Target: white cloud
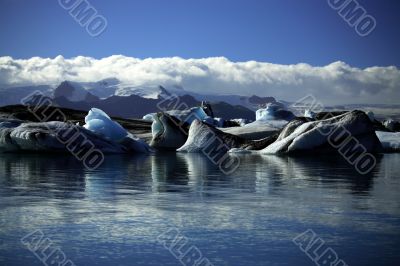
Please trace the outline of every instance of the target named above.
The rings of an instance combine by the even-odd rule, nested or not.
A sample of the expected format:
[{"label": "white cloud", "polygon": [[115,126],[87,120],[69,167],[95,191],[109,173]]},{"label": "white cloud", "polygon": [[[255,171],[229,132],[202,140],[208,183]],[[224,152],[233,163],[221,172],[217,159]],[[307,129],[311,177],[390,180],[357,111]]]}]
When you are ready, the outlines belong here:
[{"label": "white cloud", "polygon": [[140,59],[118,55],[98,59],[80,56],[69,59],[59,56],[53,59],[35,57],[28,59],[14,59],[10,57],[0,57],[0,85],[5,86],[16,86],[50,84],[55,85],[64,80],[81,81],[96,81],[107,78],[116,77],[124,83],[136,86],[145,85],[162,85],[166,86],[179,85],[188,90],[203,93],[209,93],[272,96],[281,99],[293,101],[311,93],[318,99],[324,103],[399,103],[400,73],[399,69],[395,67],[372,67],[363,69],[352,67],[342,62],[335,62],[325,66],[317,67],[302,63],[294,65],[281,65],[254,61],[242,62],[233,62],[223,57],[218,57],[199,59],[185,59],[177,57]]}]

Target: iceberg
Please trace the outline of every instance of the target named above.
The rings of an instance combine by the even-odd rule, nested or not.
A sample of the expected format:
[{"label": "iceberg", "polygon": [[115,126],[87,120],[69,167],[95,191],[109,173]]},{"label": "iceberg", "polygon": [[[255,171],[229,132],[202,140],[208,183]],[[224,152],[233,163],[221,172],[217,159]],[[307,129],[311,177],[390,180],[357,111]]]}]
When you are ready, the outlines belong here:
[{"label": "iceberg", "polygon": [[165,113],[175,117],[184,123],[186,123],[190,124],[196,119],[203,121],[204,120],[208,119],[209,117],[201,107],[192,107],[192,108],[185,110],[174,110],[166,111]]},{"label": "iceberg", "polygon": [[194,107],[187,110],[173,110],[164,112],[148,114],[142,118],[153,121],[152,126],[152,138],[150,146],[159,149],[171,149],[175,150],[183,145],[187,139],[189,127],[194,120],[199,120],[209,125],[216,126],[223,126],[224,120],[220,118],[213,118],[207,115],[201,107]]},{"label": "iceberg", "polygon": [[245,139],[229,134],[225,133],[199,120],[194,120],[189,129],[187,141],[176,151],[183,152],[200,152],[207,147],[212,144],[213,140],[219,141],[217,148],[226,153],[229,149],[234,148],[239,148],[241,145],[246,143]]},{"label": "iceberg", "polygon": [[119,124],[111,119],[105,112],[101,110],[93,107],[85,118],[85,123],[84,128],[89,130],[96,134],[104,137],[110,140],[115,141],[119,141],[128,135],[128,132]]},{"label": "iceberg", "polygon": [[142,119],[148,121],[152,121],[150,122],[154,121],[154,117],[155,113],[149,113],[151,114],[146,114],[145,117],[144,115]]},{"label": "iceberg", "polygon": [[224,132],[199,120],[195,120],[190,126],[187,139],[185,143],[176,151],[185,152],[201,152],[205,149],[213,149],[218,150],[219,153],[225,153],[233,148],[237,148],[249,150],[260,150],[264,148],[270,144],[275,141],[278,136],[277,134],[269,136],[263,139],[257,140],[249,140],[242,137],[227,133]]},{"label": "iceberg", "polygon": [[376,134],[381,143],[383,147],[384,151],[389,152],[399,152],[400,150],[400,132],[390,132],[376,131]]},{"label": "iceberg", "polygon": [[166,113],[158,113],[153,116],[153,121],[151,129],[152,131],[152,139],[149,146],[159,149],[171,149],[175,150],[180,147],[184,144],[187,138],[189,125],[187,123],[183,123],[174,117],[169,115]]},{"label": "iceberg", "polygon": [[137,139],[130,135],[127,136],[119,142],[115,142],[104,138],[82,127],[63,122],[53,121],[51,122],[42,122],[38,123],[34,122],[24,123],[14,127],[10,127],[6,126],[0,127],[0,150],[4,152],[15,151],[37,151],[60,152],[69,152],[69,149],[80,149],[95,148],[105,153],[119,153],[142,152],[150,152],[147,144]]},{"label": "iceberg", "polygon": [[[275,142],[271,144],[261,151],[261,153],[268,154],[303,152],[335,152],[339,149],[333,147],[330,141],[335,137],[336,142],[348,140],[344,136],[355,138],[356,143],[364,147],[366,152],[381,152],[382,146],[375,133],[374,127],[368,116],[363,111],[353,111],[329,119],[309,122],[305,119],[297,119],[292,121],[284,128]],[[333,132],[338,133],[334,135]]]},{"label": "iceberg", "polygon": [[399,131],[400,129],[400,123],[391,119],[388,119],[383,122],[384,127],[388,130],[393,131]]},{"label": "iceberg", "polygon": [[[206,113],[202,107],[192,107],[192,108],[185,110],[172,110],[162,112],[165,113],[176,118],[182,122],[180,123],[188,123],[189,125],[196,119],[200,120],[209,124],[212,125],[219,127],[223,127],[225,121],[221,118],[214,118],[206,114]],[[149,121],[154,121],[154,117],[157,113],[150,113],[145,115],[142,119]]]},{"label": "iceberg", "polygon": [[291,112],[285,109],[284,105],[283,104],[275,103],[268,103],[266,107],[267,108],[258,109],[256,112],[256,120],[284,120],[289,121],[295,118],[295,115]]},{"label": "iceberg", "polygon": [[84,119],[86,123],[84,127],[70,123],[57,121],[45,122],[25,122],[20,120],[10,119],[4,119],[0,120],[0,151],[6,152],[15,151],[35,151],[58,152],[71,152],[71,150],[81,153],[89,150],[96,149],[104,153],[146,153],[151,152],[150,146],[142,140],[134,136],[117,123],[111,120],[107,114],[100,110],[93,108]]},{"label": "iceberg", "polygon": [[316,115],[317,114],[309,109],[305,109],[304,113],[304,117],[308,118],[315,119]]}]

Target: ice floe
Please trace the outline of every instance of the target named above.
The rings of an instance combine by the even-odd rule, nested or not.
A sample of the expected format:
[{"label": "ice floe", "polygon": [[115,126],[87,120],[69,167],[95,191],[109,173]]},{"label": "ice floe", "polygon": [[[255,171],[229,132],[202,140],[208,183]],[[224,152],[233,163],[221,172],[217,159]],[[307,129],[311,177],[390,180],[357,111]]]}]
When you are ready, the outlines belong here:
[{"label": "ice floe", "polygon": [[390,132],[376,131],[376,134],[382,145],[385,151],[390,152],[399,152],[400,150],[400,132]]}]

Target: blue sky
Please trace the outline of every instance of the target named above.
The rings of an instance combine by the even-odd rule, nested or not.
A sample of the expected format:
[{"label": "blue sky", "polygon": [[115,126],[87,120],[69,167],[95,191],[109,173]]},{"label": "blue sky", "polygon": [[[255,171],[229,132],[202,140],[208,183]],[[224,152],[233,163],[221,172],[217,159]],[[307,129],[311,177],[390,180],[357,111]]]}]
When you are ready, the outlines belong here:
[{"label": "blue sky", "polygon": [[399,1],[358,0],[359,2],[377,21],[377,28],[368,37],[360,37],[328,4],[326,0],[277,0],[215,1],[207,0],[190,1],[176,0],[140,0],[135,1],[113,0],[94,0],[88,1],[108,20],[108,26],[105,32],[98,37],[92,37],[63,9],[59,5],[57,0],[24,1],[20,0],[0,0],[0,56],[11,56],[15,58],[29,58],[34,56],[51,57],[62,55],[66,58],[82,55],[100,58],[118,54],[139,58],[179,56],[185,58],[198,58],[223,56],[233,61],[245,61],[252,60],[282,64],[307,63],[313,65],[324,65],[340,60],[357,67],[400,65],[400,54],[398,50],[400,46],[399,24],[400,5]]}]

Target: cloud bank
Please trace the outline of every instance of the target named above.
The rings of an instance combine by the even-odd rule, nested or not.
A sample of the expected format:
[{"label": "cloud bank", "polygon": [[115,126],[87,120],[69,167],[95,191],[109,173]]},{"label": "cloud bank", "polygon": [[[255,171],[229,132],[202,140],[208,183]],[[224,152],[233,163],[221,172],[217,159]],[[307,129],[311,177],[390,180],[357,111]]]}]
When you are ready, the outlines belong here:
[{"label": "cloud bank", "polygon": [[293,65],[283,65],[252,61],[244,62],[233,62],[223,57],[217,57],[198,59],[185,59],[177,57],[140,59],[118,55],[113,55],[102,59],[80,56],[68,59],[61,56],[54,58],[45,58],[35,57],[28,59],[14,59],[10,57],[0,57],[0,83],[1,87],[33,85],[56,85],[64,80],[83,82],[91,82],[113,77],[119,79],[122,83],[137,86],[159,85],[170,86],[179,85],[187,90],[200,93],[225,94],[272,96],[283,100],[294,101],[308,94],[313,94],[317,99],[326,104],[355,103],[400,103],[400,72],[398,68],[393,66],[385,67],[371,67],[363,69],[352,67],[343,62],[338,61],[322,67],[302,63]]}]

